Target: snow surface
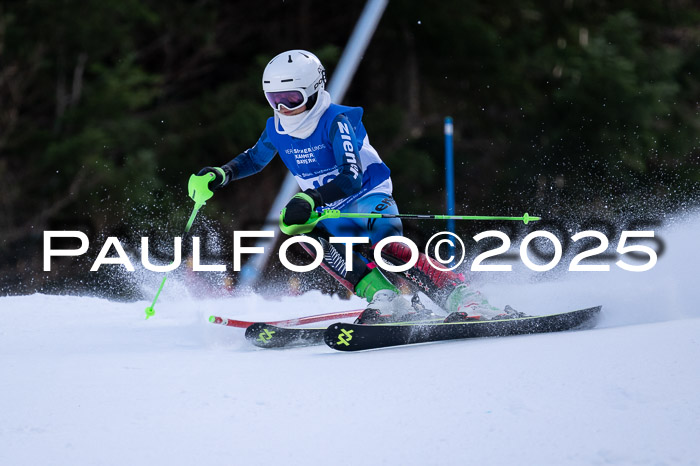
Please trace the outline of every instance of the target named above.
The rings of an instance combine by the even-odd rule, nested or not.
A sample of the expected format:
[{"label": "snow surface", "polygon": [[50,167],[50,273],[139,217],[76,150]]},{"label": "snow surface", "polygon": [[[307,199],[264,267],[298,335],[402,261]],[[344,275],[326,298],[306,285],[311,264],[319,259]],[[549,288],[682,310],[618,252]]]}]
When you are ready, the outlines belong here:
[{"label": "snow surface", "polygon": [[601,464],[700,464],[700,317],[697,274],[699,218],[661,232],[668,248],[652,271],[637,274],[614,269],[610,272],[568,273],[546,280],[533,280],[531,273],[491,275],[482,289],[494,304],[516,304],[519,309],[539,314],[603,304],[603,315],[596,330],[439,343],[343,354],[323,346],[282,350],[260,350],[245,343],[241,330],[207,323],[210,314],[257,321],[363,307],[361,300],[344,301],[313,293],[271,302],[255,296],[210,300],[187,298],[169,281],[152,320],[143,321],[145,303],[118,303],[87,297],[37,295],[0,298],[0,465],[82,465],[395,464],[399,465],[526,464],[538,465]]}]

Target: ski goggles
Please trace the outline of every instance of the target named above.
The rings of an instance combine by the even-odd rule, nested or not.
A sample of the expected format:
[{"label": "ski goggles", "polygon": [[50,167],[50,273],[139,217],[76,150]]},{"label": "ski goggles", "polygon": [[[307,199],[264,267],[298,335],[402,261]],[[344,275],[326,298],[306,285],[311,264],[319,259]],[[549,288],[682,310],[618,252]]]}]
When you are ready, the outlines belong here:
[{"label": "ski goggles", "polygon": [[287,110],[294,110],[304,105],[307,101],[307,97],[305,93],[299,90],[286,90],[288,91],[266,92],[264,93],[270,105],[276,110],[280,110],[280,105],[284,106]]}]

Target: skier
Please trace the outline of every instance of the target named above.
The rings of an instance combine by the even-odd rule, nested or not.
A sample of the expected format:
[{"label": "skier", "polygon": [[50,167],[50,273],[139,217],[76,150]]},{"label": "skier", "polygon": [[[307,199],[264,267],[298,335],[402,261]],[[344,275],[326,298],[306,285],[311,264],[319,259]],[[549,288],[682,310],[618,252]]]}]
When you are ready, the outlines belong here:
[{"label": "skier", "polygon": [[[392,195],[392,183],[389,170],[370,143],[362,120],[363,108],[335,105],[325,88],[326,76],[324,67],[315,55],[303,50],[291,50],[275,56],[266,66],[262,80],[263,91],[273,111],[260,138],[255,145],[220,167],[204,167],[197,175],[215,173],[209,184],[211,189],[220,189],[232,181],[260,172],[278,153],[288,169],[295,177],[302,191],[291,198],[281,213],[281,220],[286,225],[305,224],[315,210],[322,207],[357,213],[366,212],[399,213]],[[321,221],[308,235],[318,240],[324,248],[323,268],[358,296],[370,302],[357,321],[363,323],[421,318],[430,314],[415,296],[410,303],[383,274],[373,261],[353,250],[352,271],[348,271],[344,252],[327,241],[332,236],[357,236],[368,237],[372,245],[389,236],[402,236],[402,225],[399,219],[354,219],[341,218]],[[504,311],[494,308],[479,293],[466,286],[463,275],[435,270],[422,254],[417,264],[404,274],[454,318],[477,317],[492,318],[503,315]],[[401,243],[392,243],[383,248],[383,258],[394,264],[406,264],[411,252]]]}]

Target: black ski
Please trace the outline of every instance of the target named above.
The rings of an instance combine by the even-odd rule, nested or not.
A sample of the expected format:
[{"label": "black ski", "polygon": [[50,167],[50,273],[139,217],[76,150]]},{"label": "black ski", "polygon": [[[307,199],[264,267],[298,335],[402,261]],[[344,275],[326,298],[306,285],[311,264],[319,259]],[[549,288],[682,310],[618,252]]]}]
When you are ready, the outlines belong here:
[{"label": "black ski", "polygon": [[264,323],[255,323],[246,328],[245,334],[245,338],[256,346],[264,348],[276,348],[306,346],[322,344],[324,340],[324,333],[327,328],[299,328],[279,327]]},{"label": "black ski", "polygon": [[340,323],[332,324],[325,332],[324,341],[331,348],[342,351],[354,351],[418,343],[458,339],[554,332],[595,325],[595,319],[601,310],[601,306],[551,315],[498,320],[449,323],[425,324],[420,323],[400,324],[362,325]]},{"label": "black ski", "polygon": [[[282,348],[319,345],[324,344],[324,334],[327,327],[319,328],[282,327],[260,322],[248,326],[245,333],[245,338],[256,346],[264,348]],[[434,323],[444,318],[438,318],[420,322]]]}]

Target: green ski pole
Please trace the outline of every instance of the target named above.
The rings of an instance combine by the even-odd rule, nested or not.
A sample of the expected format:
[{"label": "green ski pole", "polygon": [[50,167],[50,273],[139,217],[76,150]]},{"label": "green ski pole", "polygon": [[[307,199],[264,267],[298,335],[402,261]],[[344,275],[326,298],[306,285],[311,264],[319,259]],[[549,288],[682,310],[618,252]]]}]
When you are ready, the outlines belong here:
[{"label": "green ski pole", "polygon": [[[213,196],[213,192],[208,187],[209,181],[215,177],[215,173],[210,173],[199,176],[192,174],[188,183],[188,188],[189,196],[194,200],[195,205],[184,230],[183,238],[189,233],[197,214],[201,207],[205,205],[207,200]],[[152,317],[155,313],[154,307],[165,284],[168,275],[166,272],[155,295],[151,305],[145,309],[146,319]]]},{"label": "green ski pole", "polygon": [[412,219],[447,220],[487,220],[522,221],[525,225],[532,221],[536,221],[542,219],[539,217],[531,216],[525,212],[524,215],[515,217],[507,216],[471,216],[449,215],[402,214],[368,213],[344,213],[337,210],[327,210],[320,214],[314,212],[309,220],[303,224],[287,225],[282,222],[283,215],[280,216],[280,228],[285,234],[292,235],[303,234],[312,231],[318,222],[323,220],[337,218],[389,218]]}]

